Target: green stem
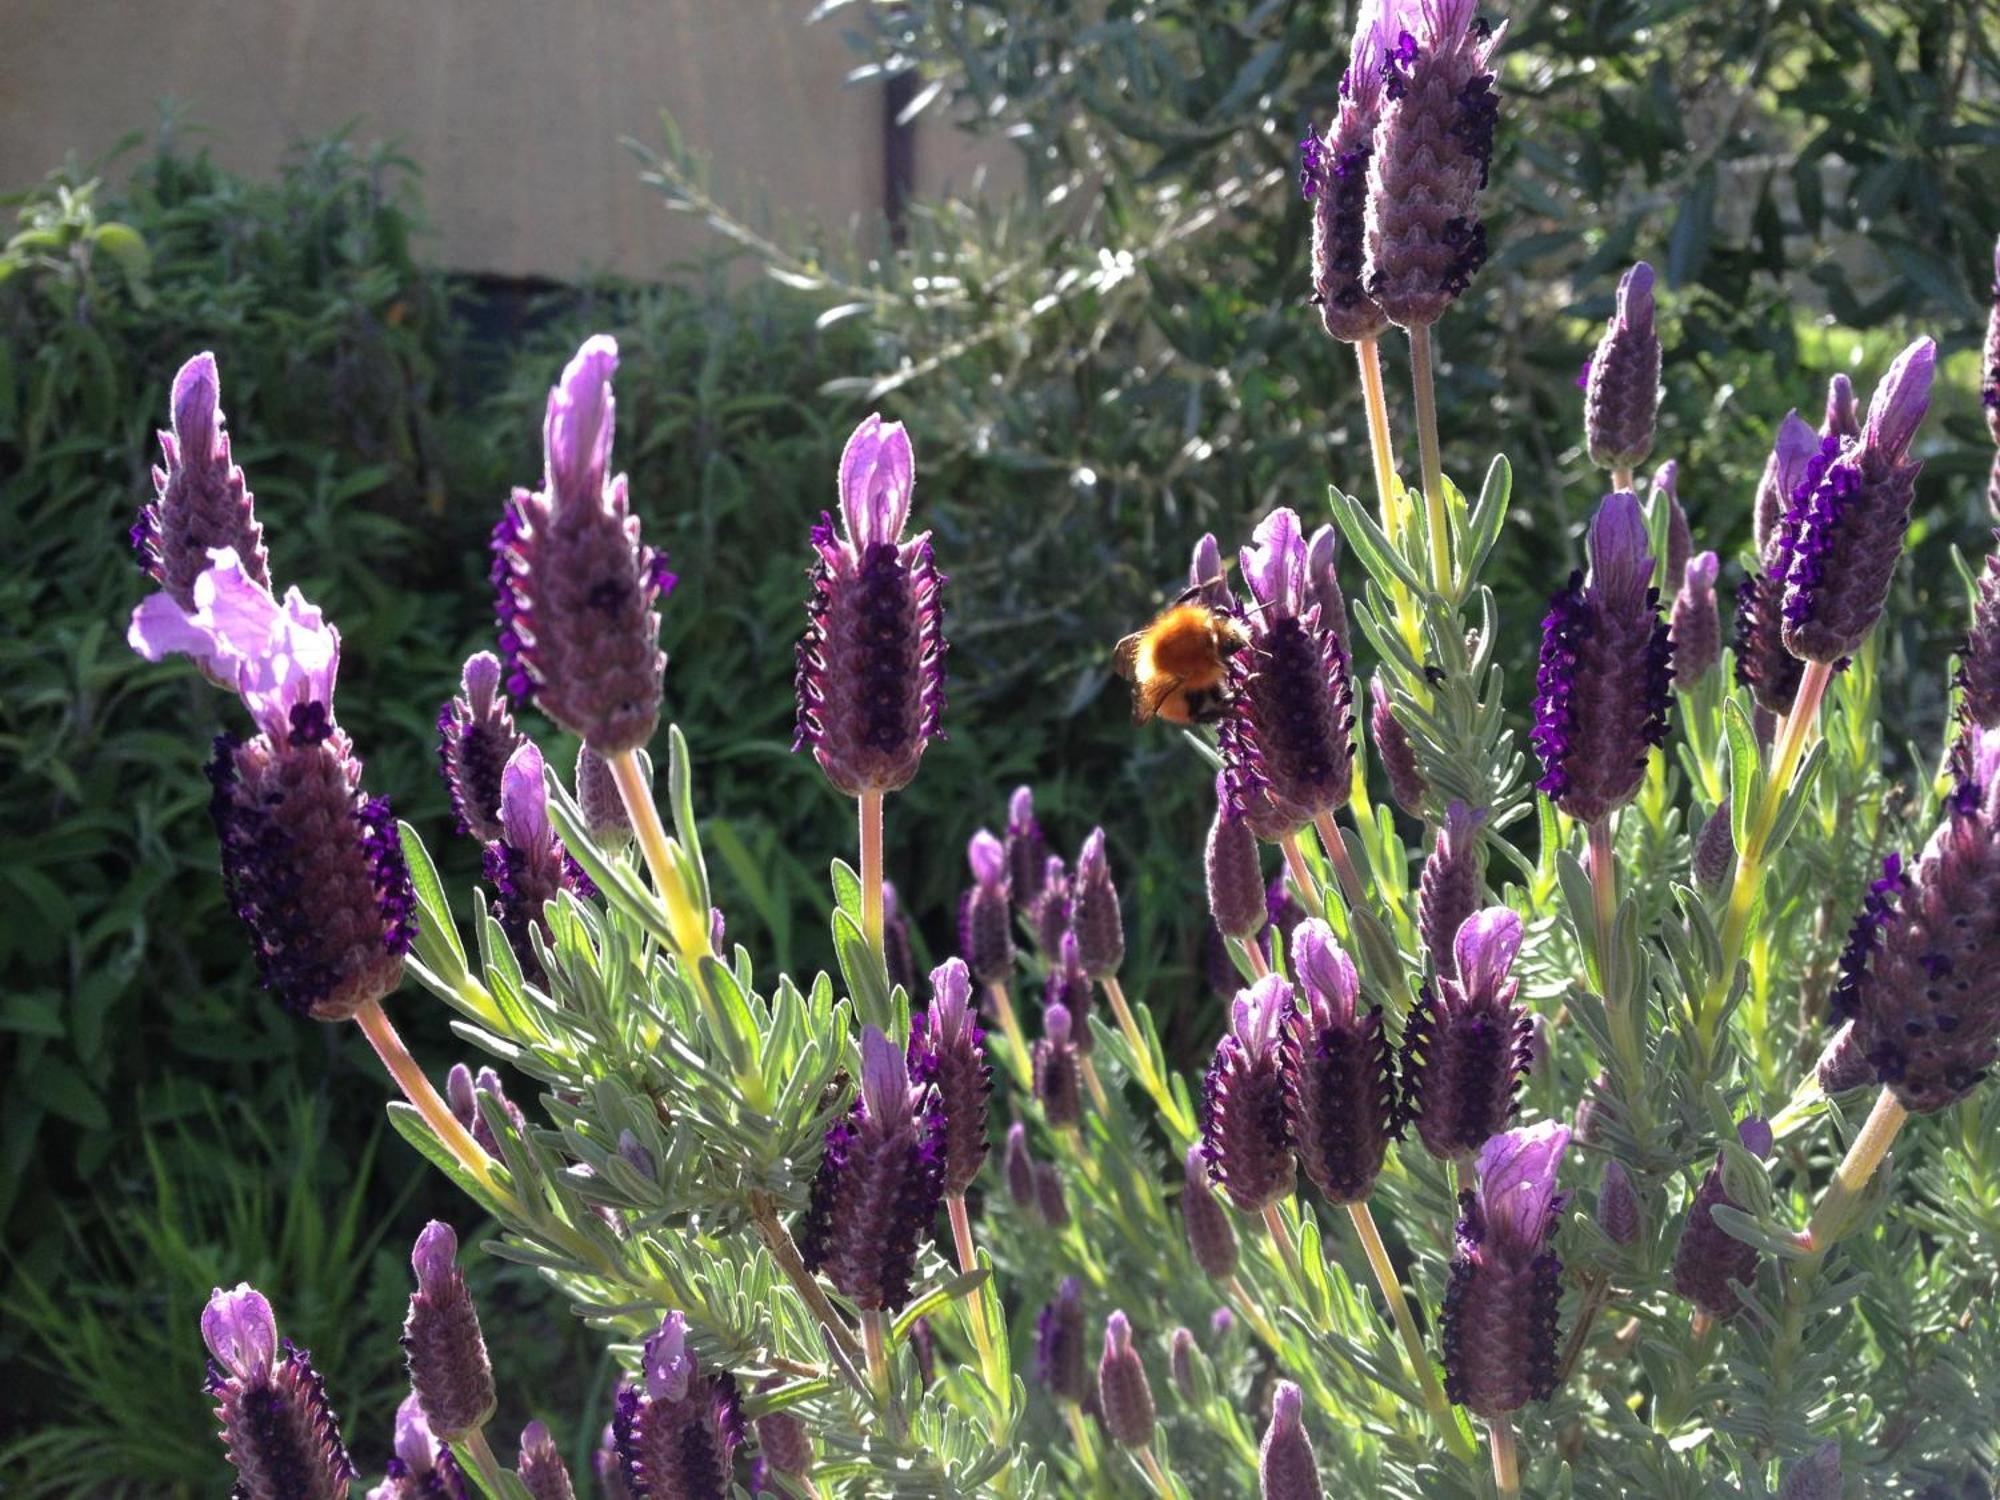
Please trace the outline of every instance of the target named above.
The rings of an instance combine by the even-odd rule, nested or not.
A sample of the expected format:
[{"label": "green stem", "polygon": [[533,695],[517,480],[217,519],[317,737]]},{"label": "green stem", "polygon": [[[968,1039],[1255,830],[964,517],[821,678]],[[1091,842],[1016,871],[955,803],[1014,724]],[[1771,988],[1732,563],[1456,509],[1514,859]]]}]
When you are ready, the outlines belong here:
[{"label": "green stem", "polygon": [[1450,542],[1443,489],[1435,401],[1431,335],[1427,325],[1408,329],[1410,344],[1421,469],[1429,542],[1432,584],[1437,593],[1449,601],[1451,594]]},{"label": "green stem", "polygon": [[1366,1200],[1346,1205],[1373,1274],[1389,1306],[1426,1406],[1445,1442],[1462,1458],[1470,1459],[1477,1450],[1467,1445],[1440,1383],[1391,1260]]}]

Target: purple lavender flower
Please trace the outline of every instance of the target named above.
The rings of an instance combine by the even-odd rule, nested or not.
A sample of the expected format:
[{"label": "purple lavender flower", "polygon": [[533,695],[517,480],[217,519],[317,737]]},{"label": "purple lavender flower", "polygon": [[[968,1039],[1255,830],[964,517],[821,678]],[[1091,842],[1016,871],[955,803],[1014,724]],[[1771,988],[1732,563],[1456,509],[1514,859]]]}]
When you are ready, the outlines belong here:
[{"label": "purple lavender flower", "polygon": [[1687,515],[1677,495],[1678,463],[1670,459],[1662,463],[1654,473],[1651,483],[1650,505],[1664,504],[1667,509],[1667,521],[1663,577],[1669,581],[1680,580],[1693,551],[1692,533]]},{"label": "purple lavender flower", "polygon": [[1123,1310],[1113,1311],[1106,1323],[1104,1352],[1098,1367],[1097,1392],[1105,1428],[1115,1442],[1130,1448],[1146,1448],[1151,1442],[1156,1417],[1155,1406],[1143,1365],[1133,1346],[1130,1323]]},{"label": "purple lavender flower", "polygon": [[1115,975],[1124,957],[1125,945],[1119,897],[1109,870],[1104,830],[1096,827],[1086,839],[1079,853],[1072,894],[1072,925],[1075,933],[1081,966],[1089,977],[1099,979]]},{"label": "purple lavender flower", "polygon": [[385,1483],[370,1492],[367,1500],[472,1500],[473,1493],[450,1448],[433,1433],[417,1396],[413,1392],[398,1405],[394,1431],[394,1456],[387,1462]]},{"label": "purple lavender flower", "polygon": [[1094,1002],[1094,985],[1082,962],[1080,941],[1074,933],[1065,931],[1061,936],[1044,983],[1043,1000],[1045,1013],[1059,1004],[1066,1008],[1074,1036],[1074,1046],[1079,1053],[1089,1053],[1094,1043],[1088,1025]]},{"label": "purple lavender flower", "polygon": [[1803,675],[1803,664],[1784,647],[1776,584],[1768,575],[1754,570],[1746,575],[1737,588],[1733,638],[1737,683],[1749,691],[1759,709],[1772,714],[1788,713]]},{"label": "purple lavender flower", "polygon": [[1238,1256],[1237,1236],[1227,1213],[1211,1191],[1210,1170],[1201,1144],[1190,1145],[1184,1158],[1185,1176],[1180,1202],[1187,1243],[1198,1265],[1213,1280],[1226,1284],[1235,1273]]},{"label": "purple lavender flower", "polygon": [[1641,1227],[1640,1206],[1630,1178],[1621,1163],[1611,1157],[1606,1159],[1601,1179],[1596,1208],[1596,1222],[1611,1242],[1620,1246],[1630,1246],[1638,1240]]},{"label": "purple lavender flower", "polygon": [[1081,1404],[1090,1394],[1087,1361],[1086,1333],[1080,1283],[1074,1275],[1063,1279],[1055,1299],[1043,1306],[1036,1323],[1036,1367],[1040,1380],[1058,1400]]},{"label": "purple lavender flower", "polygon": [[457,1239],[451,1227],[433,1219],[419,1235],[411,1254],[418,1285],[410,1300],[402,1337],[412,1386],[431,1428],[447,1440],[457,1439],[483,1426],[493,1413],[496,1400],[492,1371],[476,1310],[456,1261]]},{"label": "purple lavender flower", "polygon": [[1239,1210],[1254,1215],[1293,1192],[1296,1176],[1280,1040],[1295,1000],[1292,986],[1281,977],[1271,974],[1238,995],[1233,1004],[1231,1026],[1219,1043],[1203,1087],[1202,1147],[1212,1175]]},{"label": "purple lavender flower", "polygon": [[1378,672],[1370,679],[1371,709],[1369,722],[1377,753],[1387,777],[1392,798],[1403,811],[1413,817],[1422,817],[1429,790],[1407,732],[1394,713],[1392,700],[1382,675]]},{"label": "purple lavender flower", "polygon": [[[1672,1278],[1675,1291],[1718,1322],[1731,1319],[1743,1305],[1730,1283],[1750,1284],[1755,1280],[1760,1258],[1756,1248],[1727,1234],[1714,1220],[1712,1212],[1718,1205],[1741,1209],[1727,1194],[1723,1173],[1724,1153],[1718,1152],[1714,1163],[1693,1198],[1673,1262]],[[1768,1157],[1774,1143],[1769,1125],[1750,1116],[1738,1124],[1739,1142],[1755,1156]]]},{"label": "purple lavender flower", "polygon": [[1397,1109],[1393,1063],[1380,1005],[1360,1011],[1359,980],[1354,964],[1325,922],[1313,918],[1297,925],[1290,950],[1303,1002],[1285,1017],[1282,1049],[1289,1134],[1301,1170],[1333,1205],[1364,1201],[1369,1196],[1395,1130]]},{"label": "purple lavender flower", "polygon": [[1231,805],[1224,776],[1219,773],[1216,782],[1217,808],[1205,846],[1205,870],[1209,907],[1217,930],[1226,937],[1247,941],[1263,929],[1266,919],[1266,887],[1260,864],[1257,840],[1244,818]]},{"label": "purple lavender flower", "polygon": [[1705,892],[1718,892],[1733,873],[1736,858],[1730,798],[1726,795],[1705,821],[1694,840],[1691,858],[1691,870],[1698,888]]},{"label": "purple lavender flower", "polygon": [[959,949],[972,974],[982,984],[1006,983],[1015,966],[1010,879],[1005,847],[993,834],[982,828],[970,840],[967,853],[974,883],[962,896],[959,911]]},{"label": "purple lavender flower", "polygon": [[1385,50],[1381,0],[1366,0],[1357,16],[1349,63],[1340,83],[1337,115],[1323,136],[1310,131],[1301,143],[1301,188],[1313,205],[1312,259],[1313,297],[1329,335],[1349,343],[1375,338],[1389,322],[1363,286],[1369,166],[1383,91]]},{"label": "purple lavender flower", "polygon": [[1715,586],[1720,562],[1715,552],[1706,551],[1686,561],[1672,608],[1670,632],[1675,685],[1683,691],[1690,691],[1720,659],[1721,629]]},{"label": "purple lavender flower", "polygon": [[1081,1117],[1080,1084],[1082,1063],[1080,1047],[1073,1038],[1073,1021],[1069,1009],[1059,1002],[1049,1005],[1044,1014],[1044,1036],[1033,1044],[1032,1068],[1034,1093],[1050,1129],[1063,1129],[1078,1126]]},{"label": "purple lavender flower", "polygon": [[1044,1224],[1052,1231],[1060,1232],[1070,1224],[1070,1216],[1061,1174],[1055,1162],[1039,1161],[1033,1164],[1033,1183],[1037,1210]]},{"label": "purple lavender flower", "polygon": [[2000,444],[2000,239],[1996,239],[1994,255],[1995,279],[1992,290],[1993,303],[1982,353],[1982,368],[1981,399],[1990,434],[1995,444]]},{"label": "purple lavender flower", "polygon": [[354,1474],[321,1381],[306,1352],[278,1339],[275,1319],[268,1301],[245,1282],[228,1292],[217,1287],[201,1315],[201,1332],[211,1355],[206,1389],[216,1398],[224,1445],[239,1477],[234,1493],[246,1500],[345,1500]]},{"label": "purple lavender flower", "polygon": [[453,1064],[447,1076],[446,1098],[454,1116],[488,1155],[497,1158],[501,1156],[500,1146],[478,1105],[477,1094],[484,1093],[497,1100],[517,1136],[526,1138],[526,1121],[521,1111],[506,1094],[500,1077],[491,1066],[481,1066],[476,1079],[465,1063]]},{"label": "purple lavender flower", "polygon": [[[603,1500],[635,1500],[634,1493],[627,1479],[624,1462],[618,1448],[615,1420],[604,1427],[598,1448],[593,1453],[592,1466]],[[629,1388],[629,1384],[621,1380],[614,1398],[614,1410]]]},{"label": "purple lavender flower", "polygon": [[689,1342],[685,1317],[677,1311],[669,1313],[658,1331],[646,1343],[641,1363],[642,1383],[620,1391],[612,1428],[627,1484],[635,1500],[729,1500],[734,1455],[745,1434],[735,1379],[726,1373],[704,1374]]},{"label": "purple lavender flower", "polygon": [[1915,478],[1922,465],[1908,460],[1909,446],[1927,410],[1936,356],[1935,343],[1926,337],[1913,342],[1898,357],[1874,392],[1863,431],[1856,440],[1829,433],[1786,493],[1788,503],[1773,547],[1771,574],[1780,586],[1785,648],[1808,662],[1836,663],[1853,653],[1881,613],[1907,528]]},{"label": "purple lavender flower", "polygon": [[[1986,557],[1976,585],[1971,628],[1961,649],[1956,681],[1961,691],[1961,715],[1966,724],[1987,729],[2000,727],[2000,546]],[[1993,532],[1995,541],[2000,544],[2000,531]]]},{"label": "purple lavender flower", "polygon": [[1876,1083],[1876,1071],[1863,1052],[1856,1037],[1856,1023],[1851,1020],[1842,1023],[1819,1057],[1815,1066],[1815,1076],[1823,1092],[1830,1097]]},{"label": "purple lavender flower", "polygon": [[947,1195],[963,1195],[977,1176],[988,1150],[987,1126],[992,1077],[985,1050],[984,1035],[970,1009],[971,977],[966,965],[954,957],[931,971],[932,1005],[913,1018],[908,1063],[913,1080],[934,1084],[945,1121],[942,1191]]},{"label": "purple lavender flower", "polygon": [[1250,644],[1230,660],[1231,703],[1218,732],[1232,805],[1248,817],[1251,795],[1261,790],[1280,822],[1293,829],[1344,806],[1350,793],[1352,769],[1352,692],[1346,653],[1307,583],[1308,548],[1296,513],[1280,507],[1257,526],[1254,543],[1240,553],[1240,565],[1255,606],[1249,624]]},{"label": "purple lavender flower", "polygon": [[1473,809],[1460,800],[1453,800],[1420,875],[1418,898],[1418,929],[1435,974],[1441,977],[1456,977],[1456,964],[1452,945],[1463,923],[1478,909],[1481,884],[1478,838],[1486,811]]},{"label": "purple lavender flower", "polygon": [[663,555],[642,544],[623,474],[608,479],[615,405],[610,384],[619,359],[615,339],[597,334],[584,343],[549,396],[545,426],[545,478],[541,491],[516,489],[495,529],[492,546],[498,641],[511,696],[536,702],[549,717],[606,756],[641,748],[657,728],[666,658],[659,648],[657,603],[675,584]]},{"label": "purple lavender flower", "polygon": [[1475,19],[1475,0],[1386,0],[1380,29],[1384,46],[1383,95],[1368,162],[1363,285],[1391,322],[1410,329],[1434,323],[1466,288],[1485,261],[1489,247],[1477,200],[1488,179],[1499,102],[1489,61],[1505,29],[1491,30]]},{"label": "purple lavender flower", "polygon": [[1184,1325],[1175,1329],[1170,1342],[1170,1372],[1176,1390],[1183,1400],[1191,1404],[1197,1403],[1200,1397],[1195,1374],[1195,1363],[1198,1351],[1193,1332]]},{"label": "purple lavender flower", "polygon": [[1022,785],[1010,795],[1005,848],[1011,895],[1017,911],[1032,917],[1042,891],[1042,885],[1050,854],[1048,843],[1034,812],[1032,788]]},{"label": "purple lavender flower", "polygon": [[1525,1009],[1515,1003],[1517,985],[1510,973],[1521,943],[1521,918],[1503,907],[1491,907],[1472,916],[1461,927],[1455,939],[1456,974],[1424,986],[1404,1025],[1401,1063],[1404,1120],[1413,1121],[1426,1148],[1440,1159],[1466,1159],[1504,1129],[1517,1107],[1516,1096],[1529,1063],[1531,1026]]},{"label": "purple lavender flower", "polygon": [[548,1428],[539,1421],[530,1421],[520,1435],[517,1474],[533,1500],[575,1500],[575,1490],[567,1468]]},{"label": "purple lavender flower", "polygon": [[850,796],[899,790],[914,777],[928,741],[938,736],[944,701],[943,577],[936,570],[929,532],[903,540],[913,495],[914,459],[904,426],[871,415],[854,431],[841,457],[839,481],[840,536],[827,516],[813,530],[814,562],[807,631],[798,652],[798,715],[795,748],[809,748],[835,787]]},{"label": "purple lavender flower", "polygon": [[1621,490],[1606,497],[1590,527],[1590,580],[1578,571],[1552,601],[1543,625],[1533,743],[1545,771],[1537,786],[1565,812],[1585,823],[1605,817],[1628,801],[1643,779],[1649,749],[1664,742],[1672,674],[1672,647],[1668,628],[1658,617],[1658,594],[1648,586],[1653,567],[1644,520],[1636,496]]},{"label": "purple lavender flower", "polygon": [[[759,1457],[773,1471],[799,1480],[811,1473],[813,1455],[810,1435],[805,1423],[792,1411],[783,1408],[767,1412],[755,1419],[754,1428]],[[771,1374],[758,1383],[757,1392],[764,1393],[779,1388],[783,1383],[781,1377]]]},{"label": "purple lavender flower", "polygon": [[[2000,730],[1985,729],[1963,742],[1961,783],[1905,885],[1893,867],[1871,895],[1876,931],[1871,940],[1851,944],[1835,999],[1837,1016],[1855,1020],[1855,1040],[1883,1083],[1912,1112],[1940,1111],[1974,1088],[2000,1055]],[[1886,899],[1904,885],[1892,907]]]},{"label": "purple lavender flower", "polygon": [[[601,850],[615,854],[630,845],[634,837],[634,831],[609,762],[586,745],[579,746],[573,780],[574,794],[586,828],[592,840]],[[642,753],[647,783],[651,780],[650,764],[644,762]],[[713,951],[723,952],[718,939]]]},{"label": "purple lavender flower", "polygon": [[148,661],[179,653],[193,657],[212,681],[232,684],[261,732],[248,742],[224,734],[209,769],[226,893],[250,934],[262,981],[296,1014],[336,1022],[396,989],[404,958],[414,938],[414,897],[389,803],[360,790],[362,765],[331,715],[340,636],[294,587],[279,605],[231,551],[222,550],[194,583],[192,608],[184,608],[165,592],[150,597],[134,611],[127,639]]},{"label": "purple lavender flower", "polygon": [[1630,469],[1642,463],[1652,448],[1660,384],[1662,354],[1654,317],[1654,269],[1640,260],[1624,273],[1619,285],[1614,315],[1590,362],[1584,420],[1591,461],[1607,470]]},{"label": "purple lavender flower", "polygon": [[1442,1348],[1449,1399],[1486,1418],[1503,1416],[1534,1400],[1546,1400],[1556,1388],[1561,1263],[1548,1242],[1564,1200],[1556,1191],[1557,1173],[1569,1139],[1569,1130],[1553,1121],[1495,1136],[1478,1154],[1476,1188],[1460,1195],[1461,1214],[1442,1311]]},{"label": "purple lavender flower", "polygon": [[896,1311],[907,1302],[921,1238],[929,1232],[942,1197],[948,1136],[946,1115],[935,1086],[911,1078],[903,1052],[872,1025],[863,1032],[861,1087],[849,1113],[828,1130],[799,1244],[807,1270],[823,1271],[834,1286],[864,1309]]},{"label": "purple lavender flower", "polygon": [[445,702],[438,715],[440,769],[451,798],[458,831],[484,843],[501,837],[500,814],[503,769],[523,739],[510,713],[505,695],[500,689],[501,663],[492,653],[480,652],[467,659],[462,671],[462,692]]},{"label": "purple lavender flower", "polygon": [[1276,1384],[1272,1402],[1272,1416],[1259,1451],[1260,1500],[1320,1500],[1324,1494],[1312,1445],[1302,1423],[1303,1397],[1299,1385],[1283,1379]]},{"label": "purple lavender flower", "polygon": [[1030,916],[1038,951],[1046,963],[1058,958],[1063,937],[1070,931],[1073,910],[1072,887],[1064,862],[1060,857],[1052,855],[1045,860],[1038,884],[1039,893],[1032,906]]},{"label": "purple lavender flower", "polygon": [[195,610],[195,582],[209,568],[214,551],[234,552],[247,578],[268,593],[271,589],[267,554],[243,473],[232,461],[230,440],[219,404],[219,376],[213,354],[203,351],[183,365],[174,378],[170,404],[172,430],[158,433],[165,466],[153,469],[156,498],[142,507],[130,536],[144,571],[159,584],[165,597],[185,612]]},{"label": "purple lavender flower", "polygon": [[1023,1211],[1038,1209],[1035,1178],[1035,1159],[1028,1145],[1026,1126],[1017,1120],[1009,1126],[1002,1155],[1002,1175],[1014,1204]]},{"label": "purple lavender flower", "polygon": [[538,746],[524,739],[504,765],[500,806],[501,834],[484,848],[483,869],[495,892],[493,912],[524,971],[538,981],[544,977],[535,948],[534,933],[547,943],[551,936],[543,909],[565,889],[585,898],[596,897],[595,887],[563,846],[548,817],[544,761]]}]

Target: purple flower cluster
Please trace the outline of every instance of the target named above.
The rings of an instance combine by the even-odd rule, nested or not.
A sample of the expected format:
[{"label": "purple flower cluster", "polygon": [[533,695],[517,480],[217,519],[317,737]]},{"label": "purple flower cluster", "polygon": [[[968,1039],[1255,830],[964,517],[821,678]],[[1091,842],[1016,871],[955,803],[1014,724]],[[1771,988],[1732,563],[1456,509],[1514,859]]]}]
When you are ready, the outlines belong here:
[{"label": "purple flower cluster", "polygon": [[524,739],[514,722],[501,683],[502,669],[498,658],[485,651],[468,658],[462,671],[462,692],[442,704],[438,717],[440,769],[450,796],[459,832],[485,842],[501,837],[502,772]]},{"label": "purple flower cluster", "polygon": [[201,1316],[201,1333],[212,1356],[206,1388],[216,1399],[223,1440],[239,1476],[235,1493],[247,1500],[346,1500],[354,1473],[321,1381],[306,1352],[278,1339],[275,1317],[266,1298],[244,1283],[229,1291],[216,1289]]},{"label": "purple flower cluster", "polygon": [[1376,337],[1385,329],[1389,320],[1364,287],[1369,166],[1385,83],[1383,21],[1379,0],[1365,4],[1354,34],[1349,62],[1339,85],[1340,101],[1336,117],[1323,136],[1310,130],[1301,142],[1301,189],[1314,208],[1311,255],[1314,297],[1329,335],[1350,343]]},{"label": "purple flower cluster", "polygon": [[732,1492],[733,1458],[745,1435],[737,1381],[726,1372],[704,1373],[691,1343],[684,1314],[672,1311],[643,1348],[641,1381],[619,1392],[612,1429],[625,1483],[634,1500],[727,1500]]},{"label": "purple flower cluster", "polygon": [[1454,940],[1454,972],[1425,985],[1405,1022],[1401,1048],[1402,1118],[1414,1124],[1425,1147],[1440,1159],[1468,1159],[1504,1129],[1517,1109],[1517,1097],[1531,1059],[1531,1024],[1526,1009],[1516,1003],[1517,983],[1511,972],[1523,937],[1521,919],[1506,908],[1492,907],[1474,914],[1461,925]]}]

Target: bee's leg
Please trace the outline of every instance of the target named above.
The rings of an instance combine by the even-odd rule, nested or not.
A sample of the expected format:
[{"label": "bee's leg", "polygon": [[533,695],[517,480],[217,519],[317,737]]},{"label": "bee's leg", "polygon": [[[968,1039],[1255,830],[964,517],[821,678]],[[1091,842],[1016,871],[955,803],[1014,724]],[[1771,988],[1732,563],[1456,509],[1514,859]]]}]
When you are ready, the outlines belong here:
[{"label": "bee's leg", "polygon": [[1202,725],[1214,725],[1227,716],[1234,700],[1233,695],[1227,689],[1220,687],[1187,692],[1186,697],[1191,722]]}]

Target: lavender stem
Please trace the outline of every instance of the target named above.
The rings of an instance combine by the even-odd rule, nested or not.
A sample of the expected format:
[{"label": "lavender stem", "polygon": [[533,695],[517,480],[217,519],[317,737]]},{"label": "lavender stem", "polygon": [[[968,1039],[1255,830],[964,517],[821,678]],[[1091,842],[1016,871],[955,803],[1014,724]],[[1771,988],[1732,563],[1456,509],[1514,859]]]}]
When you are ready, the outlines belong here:
[{"label": "lavender stem", "polygon": [[1909,1114],[1890,1089],[1882,1088],[1868,1117],[1837,1169],[1813,1214],[1803,1237],[1806,1245],[1815,1259],[1824,1255],[1845,1231],[1852,1205],[1868,1183]]},{"label": "lavender stem", "polygon": [[710,951],[710,919],[707,913],[694,911],[676,874],[668,850],[666,834],[636,751],[628,750],[603,756],[612,771],[622,801],[667,914],[677,951],[693,985],[700,989],[697,964],[699,957]]},{"label": "lavender stem", "polygon": [[1501,1500],[1509,1500],[1520,1495],[1518,1459],[1511,1417],[1502,1415],[1490,1419],[1489,1425],[1494,1479],[1496,1491]]},{"label": "lavender stem", "polygon": [[1369,431],[1371,454],[1383,529],[1392,547],[1400,547],[1402,507],[1395,493],[1395,472],[1378,337],[1372,336],[1355,343]]},{"label": "lavender stem", "polygon": [[858,798],[860,879],[862,887],[864,936],[879,958],[884,954],[883,859],[883,792],[875,790],[862,792]]},{"label": "lavender stem", "polygon": [[1279,843],[1293,882],[1297,889],[1301,903],[1311,916],[1323,918],[1325,914],[1324,900],[1304,858],[1295,834],[1287,834]]},{"label": "lavender stem", "polygon": [[491,1159],[456,1117],[416,1063],[378,1001],[372,999],[355,1011],[354,1018],[397,1086],[451,1155],[499,1204],[517,1214],[521,1206],[494,1178]]},{"label": "lavender stem", "polygon": [[1433,586],[1438,594],[1449,598],[1451,587],[1450,545],[1443,491],[1435,400],[1430,329],[1426,324],[1408,328],[1410,344],[1422,479],[1429,539],[1430,564]]},{"label": "lavender stem", "polygon": [[1388,1304],[1427,1408],[1444,1440],[1460,1458],[1471,1459],[1476,1451],[1467,1445],[1457,1422],[1453,1420],[1447,1400],[1367,1201],[1348,1203],[1348,1211],[1375,1279]]},{"label": "lavender stem", "polygon": [[[1017,1079],[1026,1080],[1032,1077],[1032,1066],[1030,1050],[1016,1013],[1006,984],[998,979],[988,983],[987,990],[997,1020],[1012,1052]],[[1115,979],[1110,982],[1115,989]]]}]

